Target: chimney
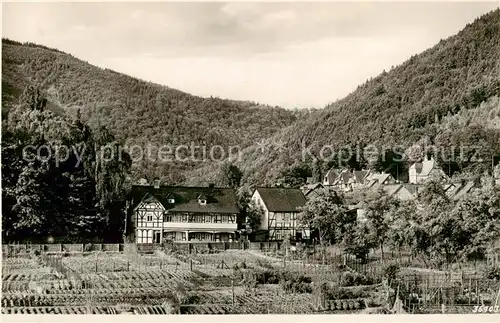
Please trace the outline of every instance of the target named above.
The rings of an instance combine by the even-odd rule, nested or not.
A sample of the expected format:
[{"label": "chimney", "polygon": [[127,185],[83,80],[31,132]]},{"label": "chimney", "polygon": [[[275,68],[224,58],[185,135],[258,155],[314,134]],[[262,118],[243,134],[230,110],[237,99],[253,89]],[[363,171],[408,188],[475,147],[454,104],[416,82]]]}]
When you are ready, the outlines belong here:
[{"label": "chimney", "polygon": [[154,182],[154,187],[155,189],[159,189],[160,187],[160,181],[159,179],[155,179]]}]

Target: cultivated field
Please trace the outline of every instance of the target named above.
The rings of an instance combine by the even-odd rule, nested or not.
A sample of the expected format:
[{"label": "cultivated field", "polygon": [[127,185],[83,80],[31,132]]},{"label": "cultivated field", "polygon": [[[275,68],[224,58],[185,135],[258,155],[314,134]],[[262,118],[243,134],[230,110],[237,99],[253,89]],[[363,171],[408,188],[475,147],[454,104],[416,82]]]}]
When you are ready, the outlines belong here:
[{"label": "cultivated field", "polygon": [[[151,254],[139,254],[135,252],[90,252],[52,253],[34,252],[27,250],[2,258],[2,313],[9,314],[248,314],[377,313],[386,313],[390,311],[397,297],[401,299],[404,310],[412,312],[425,312],[424,303],[432,313],[443,302],[455,308],[461,307],[482,304],[494,304],[495,289],[500,287],[490,282],[453,277],[449,279],[450,287],[446,278],[437,278],[441,273],[420,271],[409,268],[400,271],[404,276],[392,279],[392,283],[380,276],[374,276],[375,271],[354,270],[352,262],[340,260],[326,264],[290,257],[283,259],[277,255],[265,254],[258,251],[236,250],[198,254],[187,254],[166,250],[157,250]],[[433,282],[424,277],[433,274]],[[443,300],[452,297],[447,303]]]}]

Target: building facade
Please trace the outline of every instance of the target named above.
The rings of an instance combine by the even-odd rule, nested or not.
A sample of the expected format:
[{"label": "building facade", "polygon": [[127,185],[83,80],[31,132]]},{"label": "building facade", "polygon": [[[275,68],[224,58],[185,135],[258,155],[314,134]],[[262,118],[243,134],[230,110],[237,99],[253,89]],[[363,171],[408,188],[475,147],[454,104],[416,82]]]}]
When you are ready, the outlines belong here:
[{"label": "building facade", "polygon": [[281,241],[288,238],[292,241],[301,241],[310,239],[310,228],[299,223],[299,213],[301,212],[299,208],[305,205],[306,199],[300,189],[284,188],[257,188],[252,195],[252,199],[255,203],[263,208],[263,214],[260,223],[259,230],[264,230],[268,231],[268,241]]},{"label": "building facade", "polygon": [[409,171],[409,184],[422,184],[428,181],[429,179],[434,178],[442,180],[449,180],[448,176],[445,173],[436,163],[432,156],[430,157],[420,163],[415,163],[410,166]]},{"label": "building facade", "polygon": [[231,188],[200,187],[181,187],[149,186],[141,185],[132,187],[132,194],[129,212],[132,212],[131,218],[133,223],[135,239],[136,243],[141,244],[161,243],[167,241],[234,241],[239,211],[235,194]]}]

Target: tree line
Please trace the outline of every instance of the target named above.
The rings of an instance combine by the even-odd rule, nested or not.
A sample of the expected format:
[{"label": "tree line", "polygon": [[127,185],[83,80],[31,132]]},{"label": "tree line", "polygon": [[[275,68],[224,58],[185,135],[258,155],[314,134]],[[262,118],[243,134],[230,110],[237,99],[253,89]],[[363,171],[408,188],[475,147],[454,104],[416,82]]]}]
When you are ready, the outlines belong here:
[{"label": "tree line", "polygon": [[[301,223],[312,227],[316,238],[321,245],[340,245],[346,252],[365,260],[371,249],[380,249],[384,258],[384,250],[389,249],[398,252],[409,249],[417,259],[421,259],[429,267],[443,267],[452,263],[458,263],[485,259],[490,252],[498,252],[498,245],[500,234],[500,188],[495,185],[492,177],[485,176],[478,187],[456,201],[446,193],[441,182],[434,180],[428,182],[415,200],[401,201],[387,194],[381,189],[365,189],[343,194],[330,189],[320,190],[318,195],[308,200],[300,215]],[[364,211],[364,220],[357,217],[356,210],[351,208],[354,204]]]},{"label": "tree line", "polygon": [[16,107],[10,111],[7,118],[2,121],[2,237],[4,241],[44,241],[49,237],[62,241],[89,241],[96,240],[114,242],[122,240],[124,229],[124,211],[130,164],[130,157],[125,153],[120,156],[102,156],[101,147],[119,146],[119,142],[114,137],[105,127],[92,128],[82,122],[78,115],[74,118],[58,116],[47,109],[47,101],[36,87],[28,87],[22,94]]}]

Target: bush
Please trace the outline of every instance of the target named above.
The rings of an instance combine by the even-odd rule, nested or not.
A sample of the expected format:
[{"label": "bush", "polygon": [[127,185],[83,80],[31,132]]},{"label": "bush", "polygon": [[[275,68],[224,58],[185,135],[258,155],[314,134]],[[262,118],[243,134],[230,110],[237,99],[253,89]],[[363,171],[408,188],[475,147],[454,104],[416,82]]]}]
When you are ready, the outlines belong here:
[{"label": "bush", "polygon": [[350,290],[336,286],[333,286],[328,283],[324,282],[320,287],[320,294],[323,300],[333,300],[352,299],[361,296],[360,293],[356,293],[359,295],[357,295]]},{"label": "bush", "polygon": [[280,280],[281,272],[277,271],[270,270],[266,270],[264,271],[256,271],[255,273],[257,278],[257,282],[260,284],[278,284]]},{"label": "bush", "polygon": [[366,285],[370,285],[374,282],[370,278],[366,276],[356,272],[351,271],[347,271],[342,274],[341,282],[341,286],[353,286]]},{"label": "bush", "polygon": [[312,282],[311,277],[306,276],[302,275],[298,275],[290,272],[282,272],[280,279],[280,284],[284,291],[292,293],[312,293],[312,289],[311,282]]},{"label": "bush", "polygon": [[488,279],[500,280],[500,267],[493,267],[488,269],[486,275]]},{"label": "bush", "polygon": [[243,285],[248,289],[252,289],[257,287],[259,283],[257,275],[252,271],[245,271],[243,274]]},{"label": "bush", "polygon": [[400,266],[396,263],[390,263],[392,264],[385,265],[383,268],[383,274],[384,278],[386,278],[390,281],[394,280],[399,272],[400,270]]},{"label": "bush", "polygon": [[257,259],[256,262],[257,266],[259,266],[263,268],[269,269],[273,269],[274,268],[271,264],[266,261],[259,259]]}]

